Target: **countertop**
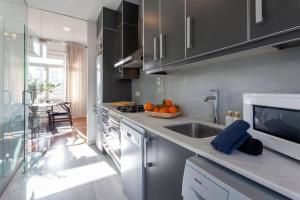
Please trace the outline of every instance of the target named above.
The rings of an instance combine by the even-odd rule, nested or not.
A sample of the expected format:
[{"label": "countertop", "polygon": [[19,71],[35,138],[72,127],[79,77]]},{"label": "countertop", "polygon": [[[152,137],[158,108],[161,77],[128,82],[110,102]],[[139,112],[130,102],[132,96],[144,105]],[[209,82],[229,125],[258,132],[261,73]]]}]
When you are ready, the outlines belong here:
[{"label": "countertop", "polygon": [[188,122],[197,122],[221,128],[225,128],[222,126],[218,126],[193,118],[183,116],[172,119],[167,119],[153,118],[148,116],[144,113],[121,113],[113,109],[113,107],[108,103],[104,103],[103,107],[138,125],[148,130],[193,152],[227,168],[260,184],[286,196],[292,199],[300,199],[300,162],[297,161],[265,148],[262,155],[258,156],[251,156],[235,150],[230,156],[217,151],[209,144],[214,137],[202,138],[191,138],[172,131],[165,128],[165,126],[175,124],[182,124]]}]

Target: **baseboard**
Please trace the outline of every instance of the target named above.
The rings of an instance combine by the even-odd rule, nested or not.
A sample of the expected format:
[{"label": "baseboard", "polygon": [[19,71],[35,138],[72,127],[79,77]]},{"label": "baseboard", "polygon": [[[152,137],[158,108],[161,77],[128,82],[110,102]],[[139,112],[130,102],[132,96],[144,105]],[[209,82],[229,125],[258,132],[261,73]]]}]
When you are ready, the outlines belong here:
[{"label": "baseboard", "polygon": [[87,141],[88,146],[89,145],[93,145],[96,144],[96,141],[94,140],[89,140],[91,141]]}]

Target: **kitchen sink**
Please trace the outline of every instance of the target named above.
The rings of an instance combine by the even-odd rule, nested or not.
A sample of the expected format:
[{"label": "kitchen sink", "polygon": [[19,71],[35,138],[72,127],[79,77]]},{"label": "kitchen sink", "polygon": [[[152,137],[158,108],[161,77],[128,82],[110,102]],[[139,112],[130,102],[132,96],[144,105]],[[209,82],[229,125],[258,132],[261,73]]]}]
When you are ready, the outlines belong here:
[{"label": "kitchen sink", "polygon": [[214,136],[218,134],[218,133],[222,131],[222,129],[217,128],[205,125],[198,123],[184,123],[186,124],[173,125],[165,126],[165,128],[189,137],[196,138],[202,138]]}]

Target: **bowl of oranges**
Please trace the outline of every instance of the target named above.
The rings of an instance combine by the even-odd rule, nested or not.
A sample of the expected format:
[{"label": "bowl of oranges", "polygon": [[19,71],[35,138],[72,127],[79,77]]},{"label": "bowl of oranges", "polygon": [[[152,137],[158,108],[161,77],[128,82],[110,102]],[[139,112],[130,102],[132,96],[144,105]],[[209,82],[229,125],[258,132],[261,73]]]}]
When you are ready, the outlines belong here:
[{"label": "bowl of oranges", "polygon": [[174,118],[180,115],[181,115],[182,112],[179,106],[174,104],[172,100],[170,99],[164,99],[162,103],[162,104],[155,105],[150,102],[148,102],[144,105],[144,109],[146,114],[152,117],[165,118]]}]

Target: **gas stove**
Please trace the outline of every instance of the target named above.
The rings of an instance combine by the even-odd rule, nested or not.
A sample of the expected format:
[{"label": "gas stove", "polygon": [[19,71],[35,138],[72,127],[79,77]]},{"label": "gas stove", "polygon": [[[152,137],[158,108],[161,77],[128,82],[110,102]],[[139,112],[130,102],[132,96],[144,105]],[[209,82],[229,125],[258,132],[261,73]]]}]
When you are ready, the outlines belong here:
[{"label": "gas stove", "polygon": [[144,106],[142,105],[134,105],[132,106],[117,106],[116,109],[121,112],[132,113],[140,112],[144,112]]}]

